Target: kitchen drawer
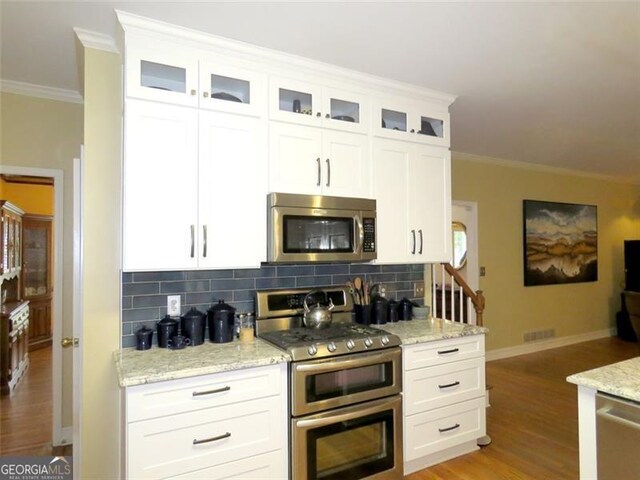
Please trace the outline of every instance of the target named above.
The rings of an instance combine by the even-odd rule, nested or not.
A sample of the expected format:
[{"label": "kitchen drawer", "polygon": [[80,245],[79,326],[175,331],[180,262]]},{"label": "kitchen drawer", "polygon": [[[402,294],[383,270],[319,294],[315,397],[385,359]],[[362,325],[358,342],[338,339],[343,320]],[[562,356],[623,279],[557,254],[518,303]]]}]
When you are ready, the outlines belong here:
[{"label": "kitchen drawer", "polygon": [[286,364],[240,370],[137,386],[127,388],[126,405],[127,421],[132,422],[212,407],[233,404],[249,400],[277,395],[286,393]]},{"label": "kitchen drawer", "polygon": [[484,356],[484,335],[469,335],[440,341],[428,342],[411,345],[403,346],[404,355],[403,364],[405,371],[442,364],[450,362]]},{"label": "kitchen drawer", "polygon": [[405,417],[405,425],[404,458],[405,462],[413,460],[484,436],[486,432],[485,417],[485,396],[479,398],[418,414]]},{"label": "kitchen drawer", "polygon": [[172,478],[201,480],[206,478],[211,480],[220,479],[229,480],[233,479],[242,480],[252,479],[269,480],[279,480],[286,479],[288,475],[288,465],[286,461],[286,453],[281,450],[260,455],[256,455],[249,458],[210,467],[197,471],[193,471],[180,475],[175,476]]},{"label": "kitchen drawer", "polygon": [[[242,403],[207,409],[129,424],[127,428],[128,459],[128,478],[165,478],[197,471],[245,458],[249,459],[260,454],[282,449],[286,444],[285,400],[279,397],[272,397]],[[194,440],[212,439],[217,437],[222,437],[208,443],[194,444]]]},{"label": "kitchen drawer", "polygon": [[477,357],[472,359],[449,363],[437,366],[407,371],[403,380],[404,390],[404,415],[411,415],[478,397],[485,395],[485,378],[484,357]]}]

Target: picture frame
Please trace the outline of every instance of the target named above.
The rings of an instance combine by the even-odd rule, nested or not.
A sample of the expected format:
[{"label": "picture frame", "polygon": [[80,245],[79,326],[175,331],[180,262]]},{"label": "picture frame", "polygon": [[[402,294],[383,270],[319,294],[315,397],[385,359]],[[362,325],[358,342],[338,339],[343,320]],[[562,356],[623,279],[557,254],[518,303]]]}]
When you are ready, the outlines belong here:
[{"label": "picture frame", "polygon": [[598,281],[597,245],[597,206],[591,205],[531,200],[523,200],[523,236],[524,286],[532,286],[589,282]]}]

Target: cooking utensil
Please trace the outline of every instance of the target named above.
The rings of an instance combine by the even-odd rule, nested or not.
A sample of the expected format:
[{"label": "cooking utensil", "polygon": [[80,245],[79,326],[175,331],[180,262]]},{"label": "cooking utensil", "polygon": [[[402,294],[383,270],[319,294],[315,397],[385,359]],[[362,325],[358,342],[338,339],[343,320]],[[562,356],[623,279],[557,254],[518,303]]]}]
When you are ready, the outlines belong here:
[{"label": "cooking utensil", "polygon": [[371,303],[370,290],[369,282],[368,281],[364,281],[363,283],[364,301],[365,304],[369,304]]},{"label": "cooking utensil", "polygon": [[190,339],[191,342],[191,346],[196,346],[204,343],[206,320],[206,315],[198,310],[193,306],[186,314],[181,317],[181,330],[183,335]]},{"label": "cooking utensil", "polygon": [[306,327],[318,329],[328,327],[332,321],[332,316],[331,311],[335,307],[331,299],[329,297],[328,306],[323,305],[319,302],[314,306],[310,308],[308,304],[308,300],[318,293],[323,293],[326,301],[327,296],[326,293],[320,290],[313,290],[306,295],[303,302],[304,310],[303,322]]},{"label": "cooking utensil", "polygon": [[353,298],[354,304],[359,304],[361,303],[359,295],[359,293],[355,288],[353,282],[347,280],[346,284],[349,288],[349,291]]},{"label": "cooking utensil", "polygon": [[361,278],[362,277],[355,277],[353,281],[353,284],[359,295],[360,296],[361,304],[365,304],[366,300],[364,296],[363,287],[363,282]]},{"label": "cooking utensil", "polygon": [[232,341],[234,337],[235,314],[236,310],[235,308],[226,304],[223,300],[219,300],[217,304],[208,309],[207,313],[209,330],[209,337],[212,343],[227,343]]}]

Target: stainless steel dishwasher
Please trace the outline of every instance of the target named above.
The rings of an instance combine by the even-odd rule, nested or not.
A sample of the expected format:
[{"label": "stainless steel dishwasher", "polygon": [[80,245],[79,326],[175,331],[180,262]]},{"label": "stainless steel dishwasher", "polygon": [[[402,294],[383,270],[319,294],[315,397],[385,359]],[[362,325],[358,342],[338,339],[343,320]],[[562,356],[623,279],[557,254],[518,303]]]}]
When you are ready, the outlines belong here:
[{"label": "stainless steel dishwasher", "polygon": [[598,468],[598,480],[627,480],[640,479],[640,457],[639,453],[640,441],[640,404],[630,401],[600,393],[596,393],[596,400],[597,464]]}]

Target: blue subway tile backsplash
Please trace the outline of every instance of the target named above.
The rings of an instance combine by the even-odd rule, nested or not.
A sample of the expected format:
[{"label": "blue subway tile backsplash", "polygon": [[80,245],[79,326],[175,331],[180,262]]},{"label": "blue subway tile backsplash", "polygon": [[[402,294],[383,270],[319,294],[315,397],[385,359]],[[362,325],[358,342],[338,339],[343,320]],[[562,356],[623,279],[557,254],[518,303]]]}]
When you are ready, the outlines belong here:
[{"label": "blue subway tile backsplash", "polygon": [[135,331],[144,326],[155,329],[155,323],[166,315],[167,295],[180,295],[182,314],[194,307],[204,312],[220,299],[236,308],[238,312],[254,311],[254,296],[257,289],[316,287],[343,284],[357,275],[372,283],[384,283],[387,287],[387,297],[398,300],[407,297],[417,301],[422,300],[413,298],[413,282],[424,279],[424,265],[321,264],[317,265],[304,264],[300,265],[265,265],[258,269],[180,271],[160,272],[138,272],[122,274],[122,347],[135,346]]}]

